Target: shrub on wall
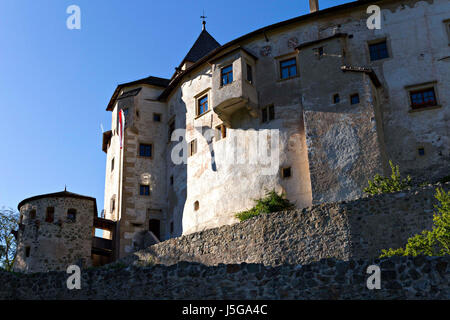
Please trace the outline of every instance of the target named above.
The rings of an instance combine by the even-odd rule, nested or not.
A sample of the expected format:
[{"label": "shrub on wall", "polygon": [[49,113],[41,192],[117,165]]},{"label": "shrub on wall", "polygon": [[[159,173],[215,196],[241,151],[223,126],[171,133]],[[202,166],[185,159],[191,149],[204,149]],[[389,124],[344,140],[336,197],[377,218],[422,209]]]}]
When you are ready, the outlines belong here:
[{"label": "shrub on wall", "polygon": [[392,171],[391,175],[388,177],[383,177],[378,174],[375,175],[373,181],[369,180],[368,182],[369,186],[362,190],[369,194],[374,195],[393,192],[400,191],[410,186],[411,186],[411,177],[408,175],[406,178],[402,179],[400,173],[398,165],[394,166],[393,162],[389,161],[390,166]]},{"label": "shrub on wall", "polygon": [[255,206],[249,210],[241,212],[236,214],[236,216],[240,221],[244,221],[264,213],[278,212],[287,210],[291,210],[295,208],[295,205],[285,198],[285,193],[277,194],[274,189],[271,191],[266,191],[266,196],[263,198],[255,200]]},{"label": "shrub on wall", "polygon": [[450,255],[450,191],[446,192],[442,189],[437,189],[435,197],[440,203],[434,207],[439,211],[433,216],[434,225],[431,231],[425,229],[422,233],[409,238],[405,248],[382,250],[382,254],[381,257],[402,256],[415,256],[419,255],[438,256]]}]

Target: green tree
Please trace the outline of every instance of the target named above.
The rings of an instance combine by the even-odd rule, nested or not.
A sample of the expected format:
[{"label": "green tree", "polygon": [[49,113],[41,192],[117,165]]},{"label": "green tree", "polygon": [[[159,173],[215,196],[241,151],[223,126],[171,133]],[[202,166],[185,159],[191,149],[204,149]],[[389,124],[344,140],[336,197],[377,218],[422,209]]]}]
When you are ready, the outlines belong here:
[{"label": "green tree", "polygon": [[0,267],[1,267],[10,272],[14,263],[17,243],[15,238],[11,231],[16,230],[18,226],[18,213],[11,209],[0,208]]},{"label": "green tree", "polygon": [[405,248],[382,250],[382,254],[381,257],[402,256],[415,256],[419,255],[436,256],[450,255],[450,191],[446,192],[442,189],[437,189],[435,197],[439,201],[439,205],[434,205],[438,212],[434,214],[433,219],[434,224],[431,231],[427,230],[422,231],[422,233],[409,238]]},{"label": "green tree", "polygon": [[368,182],[369,186],[363,189],[364,192],[373,195],[395,192],[400,191],[410,186],[411,186],[411,177],[408,175],[406,178],[402,179],[400,174],[399,165],[395,166],[391,160],[389,162],[392,172],[389,177],[384,177],[378,174],[375,175],[373,181],[369,180]]},{"label": "green tree", "polygon": [[235,215],[240,221],[244,221],[264,213],[278,212],[287,210],[291,210],[295,208],[295,205],[285,198],[285,193],[277,194],[274,189],[271,191],[266,191],[266,195],[264,198],[255,200],[255,206],[249,210],[238,213]]}]

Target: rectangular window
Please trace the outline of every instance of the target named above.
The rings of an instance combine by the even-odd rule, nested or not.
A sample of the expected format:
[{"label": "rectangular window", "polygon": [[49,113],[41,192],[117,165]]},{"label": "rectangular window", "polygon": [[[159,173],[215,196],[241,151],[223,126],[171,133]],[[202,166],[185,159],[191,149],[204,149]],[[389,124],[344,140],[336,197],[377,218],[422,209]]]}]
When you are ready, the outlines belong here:
[{"label": "rectangular window", "polygon": [[253,75],[252,66],[248,64],[246,65],[247,69],[247,81],[253,84]]},{"label": "rectangular window", "polygon": [[198,99],[197,114],[198,115],[200,115],[208,111],[208,95],[206,95]]},{"label": "rectangular window", "polygon": [[373,44],[369,44],[370,60],[373,61],[384,59],[389,57],[386,40],[381,42],[375,43]]},{"label": "rectangular window", "polygon": [[112,213],[114,213],[115,209],[115,199],[113,198],[111,199],[110,208],[111,206],[110,211]]},{"label": "rectangular window", "polygon": [[291,177],[291,167],[286,167],[288,168],[282,168],[281,174],[282,172],[282,177],[285,178]]},{"label": "rectangular window", "polygon": [[233,81],[233,66],[231,65],[228,66],[221,69],[221,86],[223,86],[229,84]]},{"label": "rectangular window", "polygon": [[150,190],[148,185],[140,185],[140,195],[143,196],[149,196],[150,194]]},{"label": "rectangular window", "polygon": [[115,158],[114,157],[111,161],[111,172],[114,171]]},{"label": "rectangular window", "polygon": [[280,62],[280,73],[281,79],[287,79],[293,77],[297,75],[297,67],[296,58],[290,58],[292,59],[285,60]]},{"label": "rectangular window", "polygon": [[152,144],[140,144],[139,149],[139,156],[144,157],[152,157]]},{"label": "rectangular window", "polygon": [[339,94],[335,94],[333,97],[333,103],[336,104],[340,102],[340,98]]},{"label": "rectangular window", "polygon": [[324,48],[322,47],[317,48],[313,49],[315,50],[315,55],[319,58],[323,56],[324,54]]},{"label": "rectangular window", "polygon": [[170,224],[170,233],[173,234],[174,230],[174,224],[172,221]]},{"label": "rectangular window", "polygon": [[445,26],[448,36],[448,40],[450,45],[450,19],[445,21],[444,22]]},{"label": "rectangular window", "polygon": [[262,108],[262,123],[267,122],[272,120],[275,119],[275,114],[274,105],[272,105]]},{"label": "rectangular window", "polygon": [[25,249],[25,256],[28,257],[30,256],[30,253],[31,249],[28,245]]},{"label": "rectangular window", "polygon": [[418,148],[418,152],[419,156],[424,156],[425,154],[425,149],[421,147],[422,148]]},{"label": "rectangular window", "polygon": [[174,119],[170,121],[168,127],[168,141],[171,141],[172,134],[175,130],[175,119]]},{"label": "rectangular window", "polygon": [[46,214],[45,222],[52,223],[54,220],[54,214],[55,210],[54,207],[47,207]]},{"label": "rectangular window", "polygon": [[155,113],[153,115],[153,121],[156,122],[161,122],[161,114]]},{"label": "rectangular window", "polygon": [[67,213],[67,220],[70,222],[76,222],[76,213],[77,213],[76,209],[69,209]]},{"label": "rectangular window", "polygon": [[437,105],[437,101],[434,89],[432,86],[431,88],[421,89],[423,90],[412,91],[410,92],[411,106],[412,109],[417,109],[435,106]]},{"label": "rectangular window", "polygon": [[222,124],[216,127],[216,141],[218,141],[224,138],[226,138],[226,126],[223,124]]},{"label": "rectangular window", "polygon": [[189,151],[188,155],[190,156],[194,155],[197,151],[197,140],[196,139],[192,140],[189,144]]},{"label": "rectangular window", "polygon": [[36,209],[35,211],[34,209],[30,211],[29,216],[31,220],[34,220],[36,217]]},{"label": "rectangular window", "polygon": [[352,105],[357,104],[359,104],[360,100],[359,98],[359,94],[354,94],[350,96],[351,103]]},{"label": "rectangular window", "polygon": [[174,177],[172,176],[170,176],[170,185],[173,185],[174,183]]}]

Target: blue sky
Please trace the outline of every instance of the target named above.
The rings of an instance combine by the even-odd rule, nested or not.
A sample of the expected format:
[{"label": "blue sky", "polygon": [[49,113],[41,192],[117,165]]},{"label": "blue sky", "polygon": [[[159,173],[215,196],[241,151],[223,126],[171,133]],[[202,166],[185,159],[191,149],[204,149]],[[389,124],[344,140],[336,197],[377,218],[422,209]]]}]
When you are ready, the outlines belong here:
[{"label": "blue sky", "polygon": [[[123,0],[0,0],[0,109],[1,113],[0,184],[0,207],[4,206],[16,208],[18,203],[27,197],[39,194],[62,191],[66,183],[69,191],[96,197],[99,210],[103,209],[103,197],[106,155],[101,151],[101,123],[106,131],[110,128],[111,113],[104,110],[117,84],[149,76],[170,77],[201,31],[201,14],[204,9],[207,16],[207,30],[222,44],[261,27],[308,13],[308,0],[229,0],[225,1],[203,0],[170,0],[162,1],[140,0],[127,1]],[[70,30],[66,28],[67,7],[74,4],[81,8],[81,30]],[[319,0],[321,9],[352,1],[344,0]]]}]

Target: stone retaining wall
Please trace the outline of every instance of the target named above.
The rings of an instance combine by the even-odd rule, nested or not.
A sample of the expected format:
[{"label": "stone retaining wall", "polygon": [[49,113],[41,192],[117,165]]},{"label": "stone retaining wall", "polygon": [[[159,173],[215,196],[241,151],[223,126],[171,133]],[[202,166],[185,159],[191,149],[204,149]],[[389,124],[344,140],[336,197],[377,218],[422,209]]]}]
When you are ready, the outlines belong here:
[{"label": "stone retaining wall", "polygon": [[[64,272],[56,272],[29,274],[16,274],[0,271],[0,299],[196,299],[419,299],[450,299],[449,278],[450,258],[446,257],[397,257],[388,259],[370,261],[354,260],[344,262],[333,259],[327,259],[308,265],[288,265],[277,267],[266,266],[259,264],[236,264],[213,266],[207,266],[196,263],[183,262],[168,267],[160,265],[147,267],[125,266],[94,268],[82,271],[81,290],[68,290],[66,283],[68,275]],[[369,265],[378,265],[381,270],[381,288],[372,290],[367,289],[367,269]]]},{"label": "stone retaining wall", "polygon": [[379,257],[381,249],[401,247],[405,245],[409,237],[431,227],[433,222],[434,205],[438,203],[434,196],[437,187],[442,187],[446,190],[450,190],[450,183],[446,183],[411,189],[406,191],[363,198],[354,201],[317,205],[310,208],[296,211],[267,214],[236,224],[208,230],[168,240],[135,253],[121,260],[125,264],[135,263],[139,265],[156,264],[170,265],[182,261],[198,262],[206,265],[229,264],[245,262],[276,266],[284,264],[304,264],[332,257],[340,260],[359,259],[367,259]]}]

